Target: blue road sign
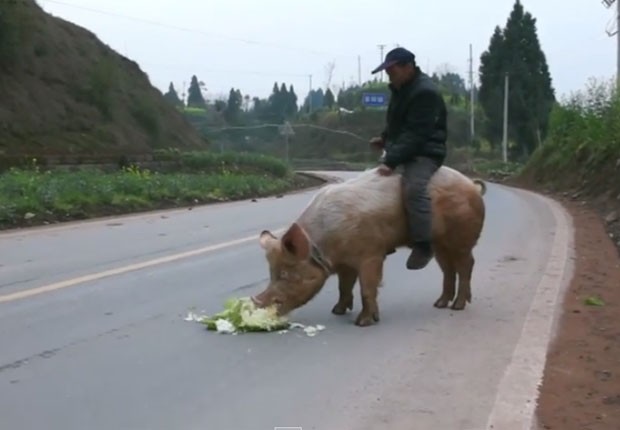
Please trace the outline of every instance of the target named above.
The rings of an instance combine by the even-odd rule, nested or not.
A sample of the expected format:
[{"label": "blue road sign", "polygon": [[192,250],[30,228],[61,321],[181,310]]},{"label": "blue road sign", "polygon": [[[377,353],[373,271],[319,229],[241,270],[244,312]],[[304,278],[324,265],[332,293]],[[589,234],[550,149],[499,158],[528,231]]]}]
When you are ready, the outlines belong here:
[{"label": "blue road sign", "polygon": [[385,106],[387,103],[387,98],[385,94],[381,93],[363,93],[362,97],[362,101],[365,106]]}]

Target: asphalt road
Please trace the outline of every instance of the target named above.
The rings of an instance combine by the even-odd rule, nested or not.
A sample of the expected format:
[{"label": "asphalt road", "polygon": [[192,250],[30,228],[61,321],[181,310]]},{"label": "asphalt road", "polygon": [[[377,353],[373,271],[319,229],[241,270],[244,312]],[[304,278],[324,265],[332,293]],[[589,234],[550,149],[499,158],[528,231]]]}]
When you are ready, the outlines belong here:
[{"label": "asphalt road", "polygon": [[0,430],[130,430],[182,429],[271,430],[278,426],[326,430],[352,430],[377,428],[463,430],[484,429],[504,387],[513,394],[519,388],[529,397],[527,378],[516,378],[520,387],[515,387],[507,376],[523,341],[524,326],[532,326],[537,340],[545,341],[549,314],[534,312],[550,257],[558,262],[556,232],[566,230],[545,200],[490,183],[486,199],[488,217],[476,255],[473,279],[473,301],[465,311],[437,310],[432,305],[441,290],[441,275],[435,261],[420,273],[405,270],[406,250],[393,255],[386,262],[385,286],[380,293],[381,322],[374,327],[358,328],[352,323],[361,306],[356,286],[354,312],[338,318],[329,311],[337,299],[336,278],[332,278],[315,300],[293,314],[293,321],[327,328],[312,338],[299,329],[283,334],[224,335],[206,331],[199,323],[184,321],[191,307],[200,313],[218,312],[227,297],[248,295],[260,290],[268,276],[267,265],[257,239],[260,230],[285,227],[301,211],[314,191],[273,198],[89,222],[0,234]]}]

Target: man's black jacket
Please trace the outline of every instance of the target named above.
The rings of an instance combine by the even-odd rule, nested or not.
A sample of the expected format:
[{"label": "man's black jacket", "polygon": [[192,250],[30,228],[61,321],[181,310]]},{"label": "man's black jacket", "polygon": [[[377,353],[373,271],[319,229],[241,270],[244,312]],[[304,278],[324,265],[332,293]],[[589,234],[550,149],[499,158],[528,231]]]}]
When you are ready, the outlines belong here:
[{"label": "man's black jacket", "polygon": [[405,84],[399,90],[390,85],[392,94],[387,112],[387,126],[381,135],[386,142],[384,164],[392,168],[404,163],[411,161],[417,156],[428,156],[442,164],[446,156],[447,123],[447,112],[443,97],[430,77],[416,68],[416,73],[413,80]]}]

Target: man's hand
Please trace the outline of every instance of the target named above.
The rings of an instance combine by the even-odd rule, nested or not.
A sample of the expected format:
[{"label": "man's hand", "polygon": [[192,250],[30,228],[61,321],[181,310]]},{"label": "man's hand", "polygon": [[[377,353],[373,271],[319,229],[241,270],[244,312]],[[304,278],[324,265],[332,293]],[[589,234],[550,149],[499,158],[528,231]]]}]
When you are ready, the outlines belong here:
[{"label": "man's hand", "polygon": [[391,168],[384,164],[382,164],[378,166],[378,173],[382,176],[388,176],[392,174],[393,172],[393,170]]},{"label": "man's hand", "polygon": [[385,147],[385,143],[382,137],[375,137],[370,140],[370,144],[373,149],[381,150],[382,149]]}]

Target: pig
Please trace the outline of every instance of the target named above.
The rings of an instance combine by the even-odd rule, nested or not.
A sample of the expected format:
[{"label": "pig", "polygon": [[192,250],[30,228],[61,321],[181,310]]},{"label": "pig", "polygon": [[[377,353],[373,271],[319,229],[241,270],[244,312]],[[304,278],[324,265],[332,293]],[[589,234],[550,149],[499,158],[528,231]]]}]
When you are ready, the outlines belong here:
[{"label": "pig", "polygon": [[[399,172],[383,177],[374,168],[363,172],[353,179],[324,186],[315,194],[306,207],[280,238],[267,229],[259,234],[259,245],[264,249],[269,268],[270,278],[268,287],[251,298],[258,308],[276,304],[279,315],[285,315],[311,301],[333,274],[338,276],[339,297],[331,312],[340,316],[353,309],[353,288],[358,279],[360,284],[361,310],[354,321],[357,326],[369,326],[379,322],[378,289],[382,284],[384,260],[397,249],[409,247],[408,227]],[[434,257],[443,273],[442,293],[434,303],[436,308],[447,308],[451,303],[451,309],[463,310],[467,302],[471,303],[471,277],[474,264],[473,248],[477,245],[485,219],[485,205],[483,199],[487,187],[481,179],[472,179],[454,169],[444,165],[431,178],[428,187],[432,203],[432,241]],[[456,276],[458,275],[458,292],[455,299]]]}]

